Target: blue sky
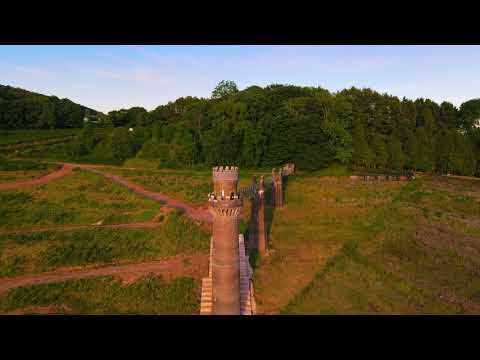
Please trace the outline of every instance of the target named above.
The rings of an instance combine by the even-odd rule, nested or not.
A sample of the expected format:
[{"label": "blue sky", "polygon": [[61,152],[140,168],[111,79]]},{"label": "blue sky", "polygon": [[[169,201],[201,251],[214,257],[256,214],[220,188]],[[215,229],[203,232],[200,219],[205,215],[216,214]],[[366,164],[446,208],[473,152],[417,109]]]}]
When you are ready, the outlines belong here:
[{"label": "blue sky", "polygon": [[106,112],[116,109],[142,106],[149,110],[182,96],[209,97],[216,84],[224,79],[235,81],[240,89],[253,85],[265,86],[274,83],[291,84],[307,86],[321,86],[331,91],[336,91],[353,86],[361,88],[368,87],[400,97],[410,98],[427,97],[438,102],[449,101],[458,106],[466,100],[480,97],[480,46],[239,46],[36,46],[0,46],[0,84],[14,86],[41,93],[65,98],[98,110]]}]

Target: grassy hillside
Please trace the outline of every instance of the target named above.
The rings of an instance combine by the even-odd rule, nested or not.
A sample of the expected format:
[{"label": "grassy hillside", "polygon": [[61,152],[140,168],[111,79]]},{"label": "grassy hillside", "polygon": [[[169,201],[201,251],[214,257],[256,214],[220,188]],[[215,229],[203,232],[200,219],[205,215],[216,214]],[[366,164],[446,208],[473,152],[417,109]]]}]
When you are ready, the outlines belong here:
[{"label": "grassy hillside", "polygon": [[347,177],[298,176],[289,179],[286,195],[287,207],[268,211],[268,216],[271,220],[270,234],[273,250],[268,258],[262,259],[256,264],[255,279],[256,300],[260,311],[266,313],[300,314],[439,313],[480,313],[480,282],[477,277],[480,261],[480,182],[439,177],[426,177],[407,184],[390,182],[367,183],[351,180]]},{"label": "grassy hillside", "polygon": [[83,119],[86,113],[96,114],[96,111],[75,103],[68,99],[60,99],[55,96],[48,96],[19,88],[8,86],[0,85],[0,129],[16,129],[49,129],[80,128],[83,124]]},{"label": "grassy hillside", "polygon": [[45,130],[35,129],[25,129],[21,130],[6,130],[0,131],[0,146],[5,147],[8,145],[24,144],[27,143],[43,141],[53,139],[64,138],[76,135],[82,129],[49,129]]}]

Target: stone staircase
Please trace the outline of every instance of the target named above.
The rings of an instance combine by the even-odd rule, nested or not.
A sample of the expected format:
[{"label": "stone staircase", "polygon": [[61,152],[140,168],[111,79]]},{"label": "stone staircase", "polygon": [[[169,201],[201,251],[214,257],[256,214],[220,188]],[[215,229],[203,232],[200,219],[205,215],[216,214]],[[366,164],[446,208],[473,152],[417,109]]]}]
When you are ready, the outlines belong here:
[{"label": "stone staircase", "polygon": [[[240,287],[240,297],[241,309],[240,311],[241,315],[254,315],[256,312],[256,306],[253,294],[253,283],[251,279],[253,272],[249,263],[249,259],[245,252],[244,236],[240,233],[239,238]],[[209,273],[208,277],[202,279],[202,287],[200,311],[200,315],[211,315],[212,313],[213,298],[212,289],[212,270],[213,242],[211,239],[210,252],[210,258]]]},{"label": "stone staircase", "polygon": [[212,268],[213,246],[213,238],[211,238],[210,246],[209,269],[208,277],[202,279],[201,301],[200,310],[200,315],[210,315],[212,312],[213,297],[212,282]]},{"label": "stone staircase", "polygon": [[241,311],[241,315],[253,315],[253,308],[255,308],[253,296],[251,289],[253,289],[253,283],[251,279],[253,272],[249,263],[249,259],[245,252],[244,236],[241,233],[239,236],[239,251],[240,273],[240,293]]}]

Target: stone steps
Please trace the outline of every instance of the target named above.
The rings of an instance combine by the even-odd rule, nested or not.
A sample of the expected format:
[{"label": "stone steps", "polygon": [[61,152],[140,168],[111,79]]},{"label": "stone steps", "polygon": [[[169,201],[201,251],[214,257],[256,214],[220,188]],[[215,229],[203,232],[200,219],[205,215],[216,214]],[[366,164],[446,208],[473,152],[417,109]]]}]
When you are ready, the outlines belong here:
[{"label": "stone steps", "polygon": [[200,311],[200,315],[210,315],[212,312],[212,281],[211,277],[207,277],[209,278],[203,278],[202,281],[202,291],[201,300]]},{"label": "stone steps", "polygon": [[[240,303],[241,309],[240,311],[241,315],[251,315],[255,314],[256,305],[253,296],[253,285],[251,278],[253,271],[249,263],[249,259],[245,252],[245,247],[243,234],[239,234],[239,239],[240,286]],[[211,275],[212,271],[213,243],[213,239],[211,239],[210,254],[209,276],[202,279],[201,303],[200,308],[200,315],[208,315],[212,314],[213,294],[212,279]]]}]

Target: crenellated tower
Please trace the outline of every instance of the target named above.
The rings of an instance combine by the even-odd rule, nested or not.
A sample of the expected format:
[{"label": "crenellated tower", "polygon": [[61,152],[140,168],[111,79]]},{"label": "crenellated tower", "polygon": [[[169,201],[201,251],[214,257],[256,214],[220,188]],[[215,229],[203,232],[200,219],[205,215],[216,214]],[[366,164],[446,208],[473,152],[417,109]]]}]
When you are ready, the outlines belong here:
[{"label": "crenellated tower", "polygon": [[238,178],[238,167],[232,166],[228,167],[214,167],[212,173],[214,185],[214,191],[208,195],[209,209],[213,217],[213,232],[210,247],[210,263],[208,277],[202,279],[202,291],[200,309],[200,315],[251,315],[255,313],[256,309],[253,292],[252,271],[245,249],[244,235],[239,233],[239,218],[243,202],[242,194],[237,190]]},{"label": "crenellated tower", "polygon": [[213,230],[212,269],[212,314],[229,314],[233,315],[240,314],[240,276],[239,253],[239,240],[238,219],[242,205],[242,199],[236,195],[232,198],[213,198],[210,202],[210,208],[213,215]]},{"label": "crenellated tower", "polygon": [[241,313],[240,302],[240,273],[239,250],[239,219],[240,211],[243,205],[243,199],[237,191],[238,177],[238,167],[213,167],[214,192],[209,195],[209,200],[210,210],[213,216],[212,253],[211,265],[212,287],[212,314],[226,314],[235,315]]},{"label": "crenellated tower", "polygon": [[212,173],[213,180],[214,184],[214,194],[221,195],[223,190],[224,195],[228,195],[232,192],[236,193],[238,184],[238,167],[232,166],[219,166],[213,168]]}]

